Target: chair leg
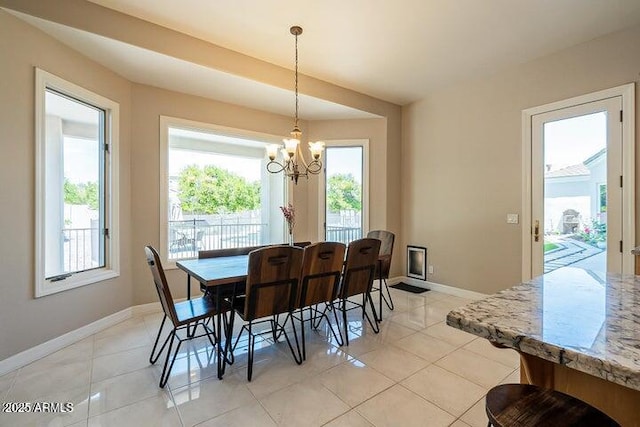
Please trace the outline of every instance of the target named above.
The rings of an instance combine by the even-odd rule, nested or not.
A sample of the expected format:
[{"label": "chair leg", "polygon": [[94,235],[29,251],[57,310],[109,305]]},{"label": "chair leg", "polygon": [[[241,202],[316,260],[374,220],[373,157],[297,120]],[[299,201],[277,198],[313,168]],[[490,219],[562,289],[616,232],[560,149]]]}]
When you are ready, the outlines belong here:
[{"label": "chair leg", "polygon": [[[300,323],[302,338],[302,356],[301,360],[306,360],[306,341],[304,323],[304,308],[300,308]],[[310,321],[313,326],[314,318],[315,317],[310,317],[309,321]],[[296,320],[292,318],[292,322],[293,324]]]},{"label": "chair leg", "polygon": [[150,357],[149,361],[151,364],[155,364],[155,363],[161,354],[165,347],[167,343],[169,338],[171,335],[168,336],[165,340],[158,353],[154,356],[155,351],[157,347],[167,316],[165,315],[163,319],[156,338]]},{"label": "chair leg", "polygon": [[[228,322],[226,316],[223,314],[222,316],[224,320],[225,326],[225,348],[224,353],[228,363],[232,365],[235,360],[234,355],[232,350],[231,352],[231,345],[233,330],[235,315],[235,311],[230,311],[230,318]],[[226,356],[228,353],[229,357]]]},{"label": "chair leg", "polygon": [[[171,341],[167,353],[159,385],[162,388],[164,388],[168,380],[171,371],[180,348],[182,341],[179,337],[178,339],[178,344],[176,347],[175,352],[171,356],[171,350],[173,346],[174,339],[177,338],[175,328],[171,334]],[[169,360],[171,357],[171,362],[169,365]]]},{"label": "chair leg", "polygon": [[[388,308],[393,311],[394,309],[394,304],[391,296],[389,287],[387,281],[387,279],[381,279],[383,280],[385,289],[386,289],[387,296],[386,298],[382,292],[382,287],[381,290],[381,295],[385,302]],[[387,299],[388,296],[388,301]]]},{"label": "chair leg", "polygon": [[[344,343],[340,329],[337,315],[337,311],[333,305],[332,303],[328,303],[327,306],[328,308],[328,304],[331,304],[331,308],[329,310],[333,312],[333,315],[335,320],[337,331],[337,335],[336,332],[331,324],[327,316],[327,322],[332,333],[336,341],[339,345],[340,346],[344,345]],[[325,310],[327,309],[326,307]]]},{"label": "chair leg", "polygon": [[347,346],[349,345],[348,332],[347,314],[346,307],[346,298],[343,298],[342,301],[343,322],[343,324],[345,333],[344,342]]},{"label": "chair leg", "polygon": [[248,351],[248,355],[247,378],[250,383],[252,377],[253,360],[254,346],[254,342],[255,338],[252,333],[252,321],[249,322],[248,331],[249,338],[248,347],[249,345]]},{"label": "chair leg", "polygon": [[[278,327],[282,332],[280,333],[284,334],[286,341],[295,360],[299,366],[302,362],[302,356],[295,326],[295,322],[292,317],[290,312],[286,317],[282,327],[278,323]],[[293,347],[286,331],[285,330],[286,324],[289,319],[291,319],[292,327],[294,335],[296,345],[296,349],[295,351]],[[297,349],[297,355],[296,353]]]},{"label": "chair leg", "polygon": [[373,323],[369,316],[366,312],[366,307],[367,306],[363,305],[363,316],[364,318],[365,316],[373,330],[375,334],[379,333],[379,327],[377,321],[377,314],[375,309],[375,305],[372,298],[370,293],[366,293],[366,298],[369,302],[373,313]]}]

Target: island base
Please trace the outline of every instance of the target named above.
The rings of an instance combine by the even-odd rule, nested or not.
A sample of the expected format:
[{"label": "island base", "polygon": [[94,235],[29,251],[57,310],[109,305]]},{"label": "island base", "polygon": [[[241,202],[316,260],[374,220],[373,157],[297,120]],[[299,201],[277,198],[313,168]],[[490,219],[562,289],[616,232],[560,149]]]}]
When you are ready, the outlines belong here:
[{"label": "island base", "polygon": [[521,372],[521,383],[535,385],[560,391],[582,400],[599,409],[625,427],[640,427],[640,391],[623,386],[531,355],[520,353]]}]

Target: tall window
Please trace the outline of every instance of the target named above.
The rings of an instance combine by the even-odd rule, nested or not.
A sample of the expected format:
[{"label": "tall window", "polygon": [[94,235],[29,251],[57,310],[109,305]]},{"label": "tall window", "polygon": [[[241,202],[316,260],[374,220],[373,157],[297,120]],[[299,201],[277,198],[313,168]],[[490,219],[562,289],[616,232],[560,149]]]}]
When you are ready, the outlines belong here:
[{"label": "tall window", "polygon": [[320,205],[324,207],[324,216],[323,229],[320,234],[324,236],[327,241],[337,241],[347,244],[354,240],[362,238],[368,230],[368,140],[355,140],[353,141],[327,141],[324,163],[324,172],[320,190],[321,198]]},{"label": "tall window", "polygon": [[162,166],[165,175],[162,180],[163,203],[161,207],[163,220],[161,238],[167,260],[174,260],[197,257],[198,251],[205,250],[259,245],[284,242],[283,220],[279,207],[285,204],[284,181],[282,175],[269,174],[266,170],[265,144],[273,142],[273,137],[164,117],[161,121],[165,162]]},{"label": "tall window", "polygon": [[117,121],[118,104],[38,69],[36,73],[37,78],[36,103],[37,136],[36,195],[36,296],[41,296],[118,276],[118,257],[114,249],[118,240],[114,236],[114,205],[117,200],[113,191],[114,165],[111,156],[116,145],[113,136]]}]

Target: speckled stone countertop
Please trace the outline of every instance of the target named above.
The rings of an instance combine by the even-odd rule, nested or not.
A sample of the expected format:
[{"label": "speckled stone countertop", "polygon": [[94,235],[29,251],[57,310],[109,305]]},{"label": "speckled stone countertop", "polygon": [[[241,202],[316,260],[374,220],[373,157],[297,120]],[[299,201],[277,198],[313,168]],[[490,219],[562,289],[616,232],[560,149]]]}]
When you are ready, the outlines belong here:
[{"label": "speckled stone countertop", "polygon": [[480,336],[525,353],[584,372],[633,389],[640,390],[640,277],[610,274],[604,275],[576,268],[565,267],[452,311],[447,315],[447,324],[467,332]]}]

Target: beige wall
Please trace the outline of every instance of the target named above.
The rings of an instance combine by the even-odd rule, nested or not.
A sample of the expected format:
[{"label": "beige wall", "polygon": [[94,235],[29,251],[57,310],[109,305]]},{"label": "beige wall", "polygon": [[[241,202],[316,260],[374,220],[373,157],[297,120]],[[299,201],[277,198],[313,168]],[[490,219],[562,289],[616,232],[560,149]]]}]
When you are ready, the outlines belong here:
[{"label": "beige wall", "polygon": [[521,225],[506,224],[506,213],[521,213],[521,113],[524,109],[632,82],[638,82],[640,69],[640,26],[629,30],[604,37],[508,70],[487,78],[445,89],[403,108],[403,142],[402,147],[404,216],[402,233],[405,244],[420,244],[428,247],[429,264],[434,265],[435,273],[428,278],[435,282],[484,293],[491,293],[518,283],[521,275]]},{"label": "beige wall", "polygon": [[[0,181],[2,185],[0,192],[0,290],[0,360],[133,305],[130,261],[130,192],[129,181],[130,159],[130,83],[110,71],[90,61],[0,9]],[[120,155],[121,183],[120,194],[121,274],[119,278],[39,298],[34,300],[34,239],[35,207],[34,161],[35,151],[34,126],[34,65],[120,103]]]}]

